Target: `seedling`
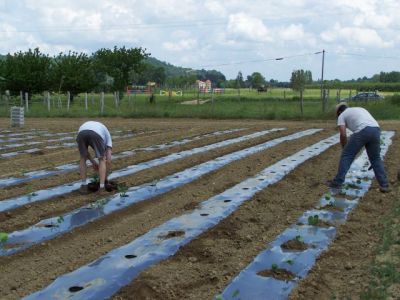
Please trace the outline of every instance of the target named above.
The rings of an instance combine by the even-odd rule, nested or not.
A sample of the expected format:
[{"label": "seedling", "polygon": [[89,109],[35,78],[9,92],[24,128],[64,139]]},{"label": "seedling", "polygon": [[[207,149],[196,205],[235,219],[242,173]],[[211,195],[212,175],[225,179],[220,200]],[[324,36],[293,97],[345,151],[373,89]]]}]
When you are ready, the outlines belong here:
[{"label": "seedling", "polygon": [[59,223],[59,224],[65,221],[64,220],[64,219],[62,215],[57,218],[57,223]]},{"label": "seedling", "polygon": [[124,184],[118,184],[117,188],[119,193],[120,193],[120,197],[127,197],[128,195],[126,193],[128,189],[128,187]]},{"label": "seedling", "polygon": [[238,296],[240,292],[239,289],[237,289],[233,292],[232,297],[234,298]]},{"label": "seedling", "polygon": [[295,238],[297,241],[302,242],[303,241],[303,237],[301,235],[297,235]]},{"label": "seedling", "polygon": [[287,262],[286,263],[290,265],[293,265],[294,263],[294,261],[290,259],[285,261]]},{"label": "seedling", "polygon": [[99,175],[97,174],[95,174],[90,178],[90,182],[93,183],[98,183],[100,182]]},{"label": "seedling", "polygon": [[224,299],[221,294],[219,296],[218,294],[215,298],[215,300],[224,300]]},{"label": "seedling", "polygon": [[315,226],[318,224],[319,219],[318,215],[313,215],[315,216],[309,216],[308,219],[308,225]]},{"label": "seedling", "polygon": [[0,232],[0,245],[1,245],[7,242],[8,238],[8,234],[4,232]]},{"label": "seedling", "polygon": [[357,184],[361,184],[361,179],[357,179],[356,183],[357,181]]},{"label": "seedling", "polygon": [[326,200],[330,200],[331,198],[331,193],[329,192],[327,193],[326,193],[324,197]]},{"label": "seedling", "polygon": [[276,264],[272,264],[271,267],[272,271],[277,271],[278,269],[278,265]]}]

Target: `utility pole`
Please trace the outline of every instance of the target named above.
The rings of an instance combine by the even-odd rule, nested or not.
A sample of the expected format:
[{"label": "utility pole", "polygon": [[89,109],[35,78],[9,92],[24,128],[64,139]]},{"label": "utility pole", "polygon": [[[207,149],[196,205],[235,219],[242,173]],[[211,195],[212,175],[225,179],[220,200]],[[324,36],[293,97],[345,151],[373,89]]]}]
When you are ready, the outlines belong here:
[{"label": "utility pole", "polygon": [[321,79],[321,98],[323,106],[322,109],[324,113],[326,110],[326,105],[324,89],[323,82],[324,84],[324,62],[325,50],[323,50],[322,53],[322,62]]}]

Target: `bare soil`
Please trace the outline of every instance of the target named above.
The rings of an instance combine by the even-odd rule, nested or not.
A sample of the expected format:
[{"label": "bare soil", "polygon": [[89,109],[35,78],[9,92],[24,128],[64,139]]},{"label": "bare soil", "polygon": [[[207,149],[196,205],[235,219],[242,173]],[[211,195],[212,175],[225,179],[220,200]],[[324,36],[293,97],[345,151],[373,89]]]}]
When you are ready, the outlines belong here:
[{"label": "bare soil", "polygon": [[[145,132],[164,130],[161,134],[144,135],[120,142],[118,151],[171,141],[181,138],[229,128],[248,128],[243,132],[212,138],[165,150],[138,154],[132,158],[115,161],[115,168],[137,163],[179,151],[273,127],[289,127],[287,131],[272,134],[264,137],[196,155],[119,179],[129,186],[151,182],[173,173],[220,156],[281,136],[306,128],[325,128],[322,132],[293,141],[289,141],[241,160],[234,162],[191,183],[98,220],[64,235],[8,257],[0,257],[0,299],[18,299],[48,285],[57,277],[92,261],[111,250],[127,243],[166,221],[196,207],[199,203],[256,174],[268,166],[308,146],[336,133],[334,121],[330,122],[279,122],[239,120],[234,121],[147,119],[101,119],[111,129],[139,130]],[[327,190],[324,182],[335,175],[341,147],[337,145],[299,166],[279,182],[258,193],[230,216],[182,248],[172,257],[143,271],[133,282],[119,291],[113,299],[212,299],[280,233],[296,221],[304,211],[315,207],[317,201]],[[376,256],[375,248],[382,241],[379,232],[383,220],[400,196],[396,178],[400,159],[400,137],[396,134],[385,160],[387,171],[394,188],[391,193],[383,194],[377,190],[376,182],[351,215],[346,223],[338,228],[337,237],[328,250],[323,253],[310,273],[292,293],[291,299],[325,299],[355,297],[370,280],[369,266]],[[105,196],[97,193],[83,196],[76,193],[71,193],[58,198],[31,205],[0,215],[0,231],[8,232],[29,226],[46,217],[56,216]],[[42,169],[52,165],[78,160],[76,148],[37,156],[25,156],[0,161],[0,166],[4,174],[17,174],[23,168],[29,170]],[[26,119],[27,128],[46,129],[53,132],[75,131],[84,119]],[[33,188],[43,188],[60,184],[79,178],[77,172],[30,183]],[[25,193],[26,186],[21,185],[2,191],[1,199]],[[400,122],[381,122],[383,129],[400,130]],[[8,126],[9,119],[0,119],[0,126]],[[180,232],[171,232],[173,236]]]}]

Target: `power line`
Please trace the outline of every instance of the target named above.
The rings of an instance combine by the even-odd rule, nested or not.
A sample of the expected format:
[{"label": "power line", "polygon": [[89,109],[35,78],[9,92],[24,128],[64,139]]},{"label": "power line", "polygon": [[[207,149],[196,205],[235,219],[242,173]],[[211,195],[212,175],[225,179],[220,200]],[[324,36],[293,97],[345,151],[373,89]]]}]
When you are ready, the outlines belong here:
[{"label": "power line", "polygon": [[225,63],[212,65],[208,65],[196,66],[192,68],[211,68],[225,66],[236,65],[250,63],[254,63],[272,61],[277,61],[299,57],[311,56],[314,55],[322,53],[323,52],[315,52],[311,53],[307,53],[295,55],[285,56],[272,58],[253,60],[239,61],[235,62]]}]

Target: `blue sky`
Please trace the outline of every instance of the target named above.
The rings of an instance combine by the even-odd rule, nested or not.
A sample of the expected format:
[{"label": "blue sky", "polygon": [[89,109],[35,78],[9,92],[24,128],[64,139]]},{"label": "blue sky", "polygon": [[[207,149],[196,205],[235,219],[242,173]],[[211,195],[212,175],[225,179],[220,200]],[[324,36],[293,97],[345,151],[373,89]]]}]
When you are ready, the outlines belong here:
[{"label": "blue sky", "polygon": [[312,70],[314,80],[320,78],[322,55],[313,53],[326,49],[324,78],[344,80],[372,75],[381,71],[400,71],[400,0],[335,0],[331,1],[301,0],[240,0],[217,1],[213,0],[196,1],[192,0],[96,0],[0,0],[0,54],[6,54],[38,47],[43,52],[52,55],[71,50],[91,53],[102,47],[110,48],[114,46],[143,47],[154,57],[178,66],[219,70],[229,78],[235,78],[240,70],[245,77],[255,71],[259,72],[268,79],[289,80],[292,71],[298,69]]}]

